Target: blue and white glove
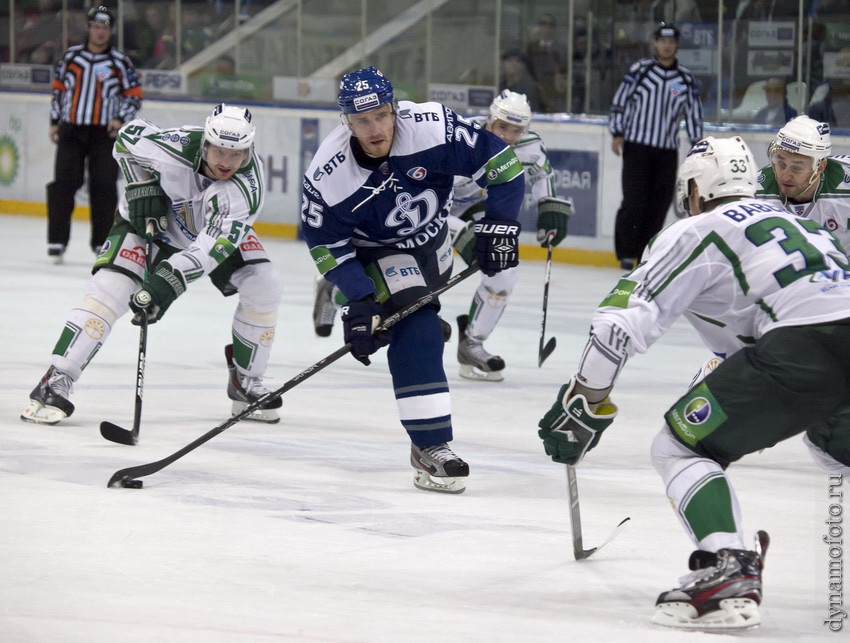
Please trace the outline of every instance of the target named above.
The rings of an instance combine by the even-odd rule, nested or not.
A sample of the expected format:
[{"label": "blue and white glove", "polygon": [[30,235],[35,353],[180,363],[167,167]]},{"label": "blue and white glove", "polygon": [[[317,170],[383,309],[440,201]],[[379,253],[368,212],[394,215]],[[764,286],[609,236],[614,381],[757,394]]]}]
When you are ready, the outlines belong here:
[{"label": "blue and white glove", "polygon": [[473,255],[483,273],[488,276],[492,276],[503,270],[518,266],[518,238],[522,227],[518,221],[497,219],[486,217],[476,222],[473,227],[476,237],[476,242]]},{"label": "blue and white glove", "polygon": [[185,278],[180,270],[175,268],[167,261],[162,261],[146,279],[139,290],[133,295],[129,303],[130,307],[136,314],[132,320],[132,325],[139,325],[141,321],[141,316],[146,314],[148,323],[152,324],[161,319],[168,308],[176,298],[185,292],[187,283]]},{"label": "blue and white glove", "polygon": [[375,329],[380,325],[382,318],[382,306],[371,297],[350,302],[341,308],[341,316],[344,328],[344,343],[351,343],[351,353],[359,361],[367,366],[371,363],[368,356],[376,352],[381,348],[389,343],[389,333],[385,331],[374,334]]},{"label": "blue and white glove", "polygon": [[574,393],[575,378],[560,388],[556,401],[538,424],[540,428],[538,435],[543,441],[546,454],[552,457],[553,461],[574,466],[584,457],[585,453],[597,445],[603,431],[613,422],[618,412],[618,407],[607,398],[598,403],[592,404],[588,402],[584,395]]}]

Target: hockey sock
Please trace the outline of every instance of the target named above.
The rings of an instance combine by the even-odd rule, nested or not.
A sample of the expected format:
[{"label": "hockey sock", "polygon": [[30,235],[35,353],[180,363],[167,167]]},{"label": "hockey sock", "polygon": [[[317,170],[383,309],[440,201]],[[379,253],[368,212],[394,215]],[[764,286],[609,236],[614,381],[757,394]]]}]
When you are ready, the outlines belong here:
[{"label": "hockey sock", "polygon": [[484,277],[474,295],[469,311],[467,332],[467,336],[483,341],[492,333],[503,313],[514,285],[518,276],[518,271],[514,268],[490,277]]},{"label": "hockey sock", "polygon": [[274,339],[277,312],[263,314],[250,311],[239,304],[235,313],[232,326],[233,352],[233,359],[239,370],[244,374],[254,376],[262,376],[267,367]]},{"label": "hockey sock", "polygon": [[652,446],[652,457],[653,463],[665,482],[667,495],[671,501],[679,519],[697,547],[709,551],[716,551],[722,548],[745,549],[739,502],[722,468],[715,462],[692,452],[674,438],[666,425],[655,439]]},{"label": "hockey sock", "polygon": [[400,322],[393,328],[391,341],[388,350],[388,360],[401,422],[415,445],[423,447],[450,441],[452,437],[450,394],[442,362],[444,344],[441,327],[435,309],[426,307]]},{"label": "hockey sock", "polygon": [[[87,307],[74,308],[66,321],[65,326],[54,348],[51,360],[52,365],[76,381],[103,344],[111,331],[114,314],[108,309],[89,298],[85,298],[82,305]],[[98,312],[93,312],[90,308],[99,308]]]}]

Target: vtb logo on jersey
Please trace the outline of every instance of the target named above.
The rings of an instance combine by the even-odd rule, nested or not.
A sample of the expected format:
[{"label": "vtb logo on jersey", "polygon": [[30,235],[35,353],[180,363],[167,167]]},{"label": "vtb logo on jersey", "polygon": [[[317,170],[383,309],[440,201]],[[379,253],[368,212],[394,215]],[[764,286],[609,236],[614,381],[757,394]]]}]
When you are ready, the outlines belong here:
[{"label": "vtb logo on jersey", "polygon": [[437,194],[431,190],[426,190],[417,195],[413,196],[406,192],[402,192],[396,196],[396,206],[388,215],[385,220],[385,226],[390,227],[397,227],[408,223],[410,227],[400,228],[398,234],[404,236],[412,234],[418,230],[423,224],[431,220],[437,213],[439,204]]}]

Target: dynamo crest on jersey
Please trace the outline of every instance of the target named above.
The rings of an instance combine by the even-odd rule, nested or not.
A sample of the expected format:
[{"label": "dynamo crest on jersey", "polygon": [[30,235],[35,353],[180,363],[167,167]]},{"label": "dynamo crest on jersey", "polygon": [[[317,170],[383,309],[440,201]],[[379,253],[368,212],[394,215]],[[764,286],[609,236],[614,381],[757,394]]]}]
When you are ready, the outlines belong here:
[{"label": "dynamo crest on jersey", "polygon": [[711,414],[711,404],[705,397],[698,397],[689,402],[684,411],[685,418],[691,425],[700,425],[707,421]]}]

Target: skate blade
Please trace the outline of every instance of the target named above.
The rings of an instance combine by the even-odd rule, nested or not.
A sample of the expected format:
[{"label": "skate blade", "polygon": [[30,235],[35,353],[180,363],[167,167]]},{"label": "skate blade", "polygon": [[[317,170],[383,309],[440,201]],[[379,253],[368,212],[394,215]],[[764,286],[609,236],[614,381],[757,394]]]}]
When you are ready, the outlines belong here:
[{"label": "skate blade", "polygon": [[745,598],[722,599],[719,604],[720,609],[697,617],[696,609],[691,604],[684,602],[671,602],[658,604],[651,620],[654,625],[675,629],[712,632],[731,632],[751,630],[756,628],[762,623],[758,605],[755,601]]},{"label": "skate blade", "polygon": [[419,469],[415,469],[414,478],[413,482],[415,487],[422,490],[454,494],[459,494],[464,492],[466,488],[466,477],[435,477],[431,476],[426,472]]},{"label": "skate blade", "polygon": [[[280,415],[276,409],[257,409],[244,418],[245,420],[254,421],[272,424],[280,422]],[[232,402],[232,415],[236,415],[240,413],[249,406],[247,403],[236,401]]]},{"label": "skate blade", "polygon": [[31,400],[30,405],[20,416],[21,420],[28,422],[45,425],[54,425],[58,423],[63,419],[67,417],[66,413],[55,407],[45,406],[35,400]]},{"label": "skate blade", "polygon": [[504,380],[503,371],[484,371],[471,365],[464,364],[460,364],[459,371],[460,376],[467,379],[481,381],[500,382]]}]

